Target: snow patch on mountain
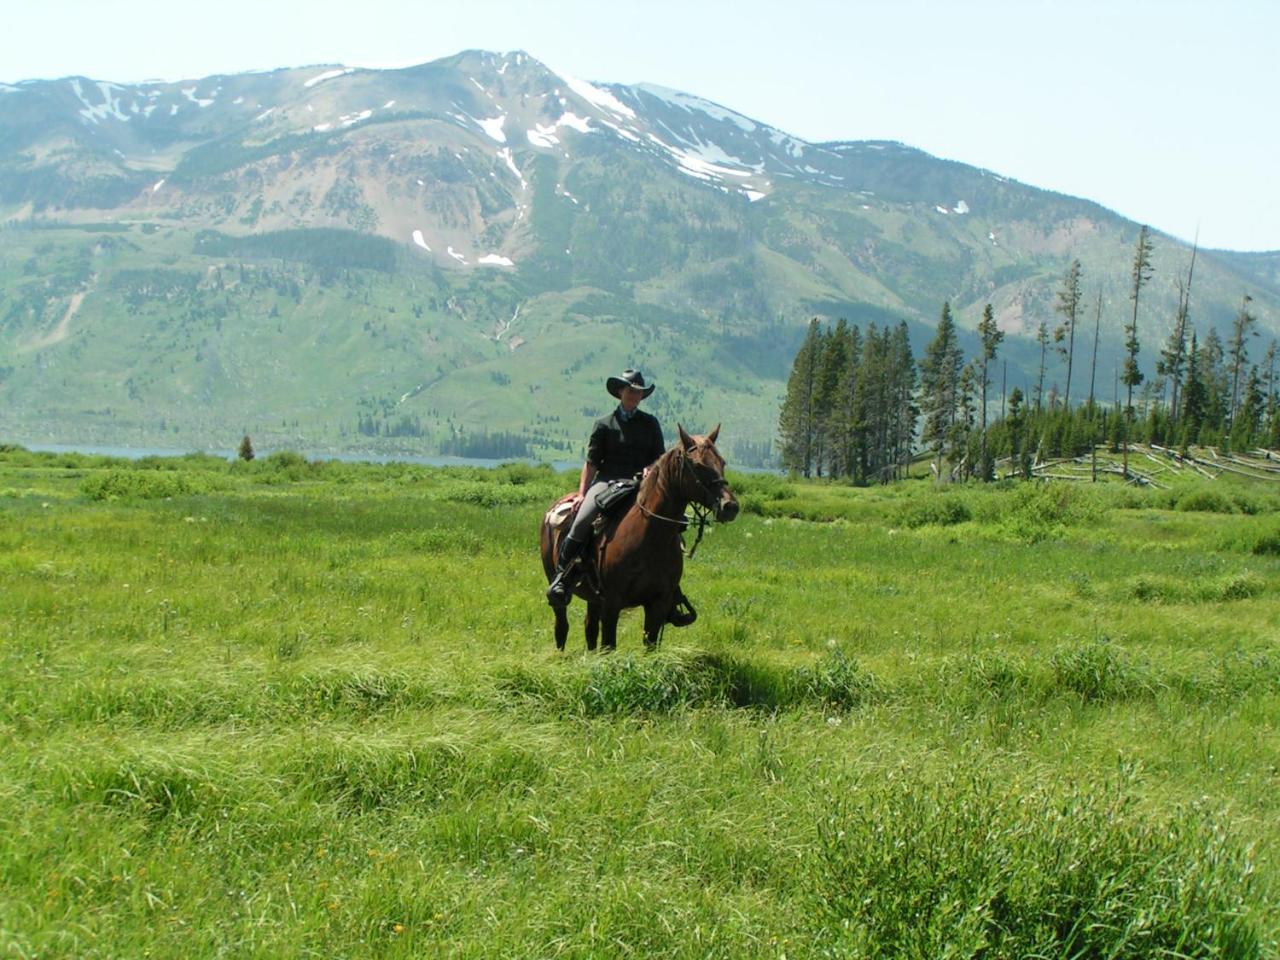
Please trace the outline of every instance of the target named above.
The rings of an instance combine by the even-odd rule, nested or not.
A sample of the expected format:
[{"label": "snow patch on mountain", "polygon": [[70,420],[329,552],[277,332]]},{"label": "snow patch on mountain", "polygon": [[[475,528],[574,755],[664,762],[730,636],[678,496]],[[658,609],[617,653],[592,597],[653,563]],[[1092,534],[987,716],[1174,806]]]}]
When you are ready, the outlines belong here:
[{"label": "snow patch on mountain", "polygon": [[[214,98],[205,99],[199,98],[195,95],[198,88],[197,85],[189,88],[183,88],[181,91],[186,98],[197,105],[202,108],[207,107],[215,102]],[[217,91],[214,92],[215,98]]]},{"label": "snow patch on mountain", "polygon": [[952,208],[952,212],[956,214],[963,215],[969,213],[970,209],[968,205],[965,201],[961,200],[956,203],[956,205]]},{"label": "snow patch on mountain", "polygon": [[500,143],[506,143],[506,136],[503,129],[506,117],[505,113],[495,117],[476,121],[488,136],[492,139]]},{"label": "snow patch on mountain", "polygon": [[557,121],[557,126],[565,125],[584,133],[594,132],[588,119],[579,117],[570,112],[564,112]]},{"label": "snow patch on mountain", "polygon": [[641,142],[641,138],[634,133],[614,123],[604,120],[599,121],[611,129],[621,137],[631,142],[637,143]]},{"label": "snow patch on mountain", "polygon": [[689,112],[698,111],[717,120],[730,122],[749,133],[757,131],[757,125],[746,117],[712,102],[680,91],[654,84],[643,83],[634,88]]},{"label": "snow patch on mountain", "polygon": [[453,247],[450,244],[447,248],[447,252],[449,256],[457,260],[466,266],[467,262],[464,255],[463,255],[454,251]]},{"label": "snow patch on mountain", "polygon": [[122,112],[120,108],[120,100],[112,95],[112,91],[123,88],[115,84],[104,81],[98,81],[97,85],[103,97],[103,102],[95,105],[89,102],[85,95],[79,79],[72,79],[70,83],[77,97],[85,107],[77,112],[87,121],[96,125],[100,120],[110,117],[126,121],[132,119],[129,115]]},{"label": "snow patch on mountain", "polygon": [[344,127],[353,125],[369,118],[372,116],[372,110],[367,109],[355,114],[348,114],[344,115],[339,118],[339,124]]},{"label": "snow patch on mountain", "polygon": [[636,112],[618,100],[612,93],[586,82],[565,74],[559,74],[572,91],[580,97],[593,105],[629,119],[636,119]]},{"label": "snow patch on mountain", "polygon": [[412,239],[414,243],[423,249],[429,252],[432,250],[426,242],[423,233],[419,228],[412,231]]},{"label": "snow patch on mountain", "polygon": [[309,79],[303,83],[304,88],[310,88],[322,82],[342,76],[353,72],[355,68],[347,67],[327,71]]},{"label": "snow patch on mountain", "polygon": [[254,118],[254,122],[262,121],[275,111],[276,107],[267,108],[267,109]]},{"label": "snow patch on mountain", "polygon": [[478,258],[478,264],[488,265],[510,267],[514,267],[514,262],[507,257],[495,254],[489,254]]},{"label": "snow patch on mountain", "polygon": [[[726,154],[722,149],[713,144],[704,144],[694,149],[683,149],[670,145],[650,132],[647,136],[650,141],[671,155],[677,162],[682,172],[700,179],[709,180],[718,180],[726,176],[743,178],[752,176],[758,169]],[[725,165],[731,163],[748,169],[735,169]]]},{"label": "snow patch on mountain", "polygon": [[563,125],[584,133],[589,133],[594,131],[587,119],[578,117],[574,114],[566,112],[556,121],[550,125],[536,124],[534,129],[526,131],[527,139],[532,145],[545,148],[550,148],[559,143],[559,139],[556,135],[558,128]]},{"label": "snow patch on mountain", "polygon": [[382,109],[390,109],[395,105],[396,101],[395,99],[391,99],[383,105]]},{"label": "snow patch on mountain", "polygon": [[558,139],[554,134],[556,129],[555,125],[545,126],[536,123],[535,130],[526,130],[526,136],[529,143],[537,147],[550,148],[559,143]]},{"label": "snow patch on mountain", "polygon": [[506,165],[517,178],[519,180],[522,190],[527,189],[527,184],[521,172],[514,162],[512,152],[509,147],[505,147],[498,151],[498,156],[504,160]]},{"label": "snow patch on mountain", "polygon": [[165,178],[161,178],[151,187],[151,191],[153,194],[161,188],[165,182]]}]

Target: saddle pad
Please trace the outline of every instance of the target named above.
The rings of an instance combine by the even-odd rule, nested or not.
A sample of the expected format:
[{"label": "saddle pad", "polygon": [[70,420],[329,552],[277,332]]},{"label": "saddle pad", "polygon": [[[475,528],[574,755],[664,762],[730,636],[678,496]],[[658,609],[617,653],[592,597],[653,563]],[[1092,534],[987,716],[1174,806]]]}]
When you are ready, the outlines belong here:
[{"label": "saddle pad", "polygon": [[544,519],[547,526],[554,530],[558,530],[568,526],[575,512],[573,503],[571,499],[566,498],[553,505],[546,514]]}]

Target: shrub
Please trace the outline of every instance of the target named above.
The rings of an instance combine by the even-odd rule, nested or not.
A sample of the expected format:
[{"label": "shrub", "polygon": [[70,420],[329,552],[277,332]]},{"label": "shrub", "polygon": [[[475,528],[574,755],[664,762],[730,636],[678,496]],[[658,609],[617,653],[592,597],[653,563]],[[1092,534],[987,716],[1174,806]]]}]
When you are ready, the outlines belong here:
[{"label": "shrub", "polygon": [[161,499],[204,492],[210,488],[207,478],[186,472],[127,469],[114,469],[91,475],[81,482],[80,490],[91,499],[100,501]]},{"label": "shrub", "polygon": [[1266,589],[1266,585],[1262,578],[1251,572],[1246,571],[1226,576],[1207,584],[1201,595],[1210,600],[1230,601],[1248,599],[1262,594]]},{"label": "shrub", "polygon": [[1237,507],[1234,501],[1225,493],[1217,489],[1206,487],[1197,487],[1181,495],[1178,499],[1176,509],[1180,512],[1207,512],[1229,514],[1237,512]]},{"label": "shrub", "polygon": [[998,526],[1008,535],[1020,541],[1032,544],[1061,537],[1068,527],[1095,521],[1105,514],[1110,495],[1061,483],[1030,483],[1020,485],[1003,505],[1003,514]]},{"label": "shrub", "polygon": [[966,522],[972,519],[972,513],[967,503],[954,494],[936,494],[917,499],[904,504],[899,510],[899,522],[904,526],[912,529],[928,525],[946,526]]},{"label": "shrub", "polygon": [[537,487],[523,484],[495,483],[483,480],[471,481],[460,480],[444,483],[437,492],[438,497],[445,500],[485,507],[534,503],[541,503],[547,499],[545,492]]},{"label": "shrub", "polygon": [[743,512],[753,514],[766,514],[766,505],[792,499],[797,496],[796,488],[777,475],[761,473],[751,474],[733,473],[728,479]]},{"label": "shrub", "polygon": [[1249,549],[1252,554],[1263,556],[1280,556],[1280,528],[1262,531]]},{"label": "shrub", "polygon": [[252,461],[240,461],[253,472],[260,482],[270,484],[301,481],[318,469],[319,465],[310,463],[302,454],[289,450],[273,452],[264,458],[259,458]]}]

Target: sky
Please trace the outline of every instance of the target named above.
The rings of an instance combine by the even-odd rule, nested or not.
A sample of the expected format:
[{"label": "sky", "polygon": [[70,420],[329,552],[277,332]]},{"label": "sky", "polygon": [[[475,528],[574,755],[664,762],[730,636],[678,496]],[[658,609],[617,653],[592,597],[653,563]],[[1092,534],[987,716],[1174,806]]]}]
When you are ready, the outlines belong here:
[{"label": "sky", "polygon": [[223,0],[211,5],[151,0],[30,0],[7,8],[0,38],[0,82],[77,75],[120,82],[195,78],[214,74],[318,64],[400,68],[469,50],[525,51],[557,71],[595,82],[654,83],[702,96],[806,140],[894,140],[1046,189],[1094,200],[1133,220],[1208,248],[1280,251],[1280,0],[612,0],[362,0],[358,3],[329,0]]}]

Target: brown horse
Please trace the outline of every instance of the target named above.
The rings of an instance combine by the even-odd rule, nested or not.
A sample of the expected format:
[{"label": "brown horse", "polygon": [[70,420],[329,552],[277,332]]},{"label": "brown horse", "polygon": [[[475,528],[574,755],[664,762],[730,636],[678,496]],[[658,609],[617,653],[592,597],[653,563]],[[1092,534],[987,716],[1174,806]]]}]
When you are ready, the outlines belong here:
[{"label": "brown horse", "polygon": [[[604,650],[615,649],[618,618],[623,608],[644,607],[644,642],[648,648],[657,645],[662,628],[683,596],[679,588],[683,567],[682,532],[688,524],[683,515],[690,502],[713,513],[716,520],[727,522],[736,518],[739,506],[724,476],[725,463],[715,446],[719,425],[706,436],[691,436],[678,424],[679,442],[660,456],[648,470],[629,509],[610,520],[588,550],[596,575],[582,577],[573,592],[587,602],[585,629],[587,650],[595,650],[602,626]],[[541,559],[548,581],[554,578],[560,537],[544,518],[540,534]],[[557,648],[563,651],[569,629],[565,607],[555,607],[555,636]]]}]

